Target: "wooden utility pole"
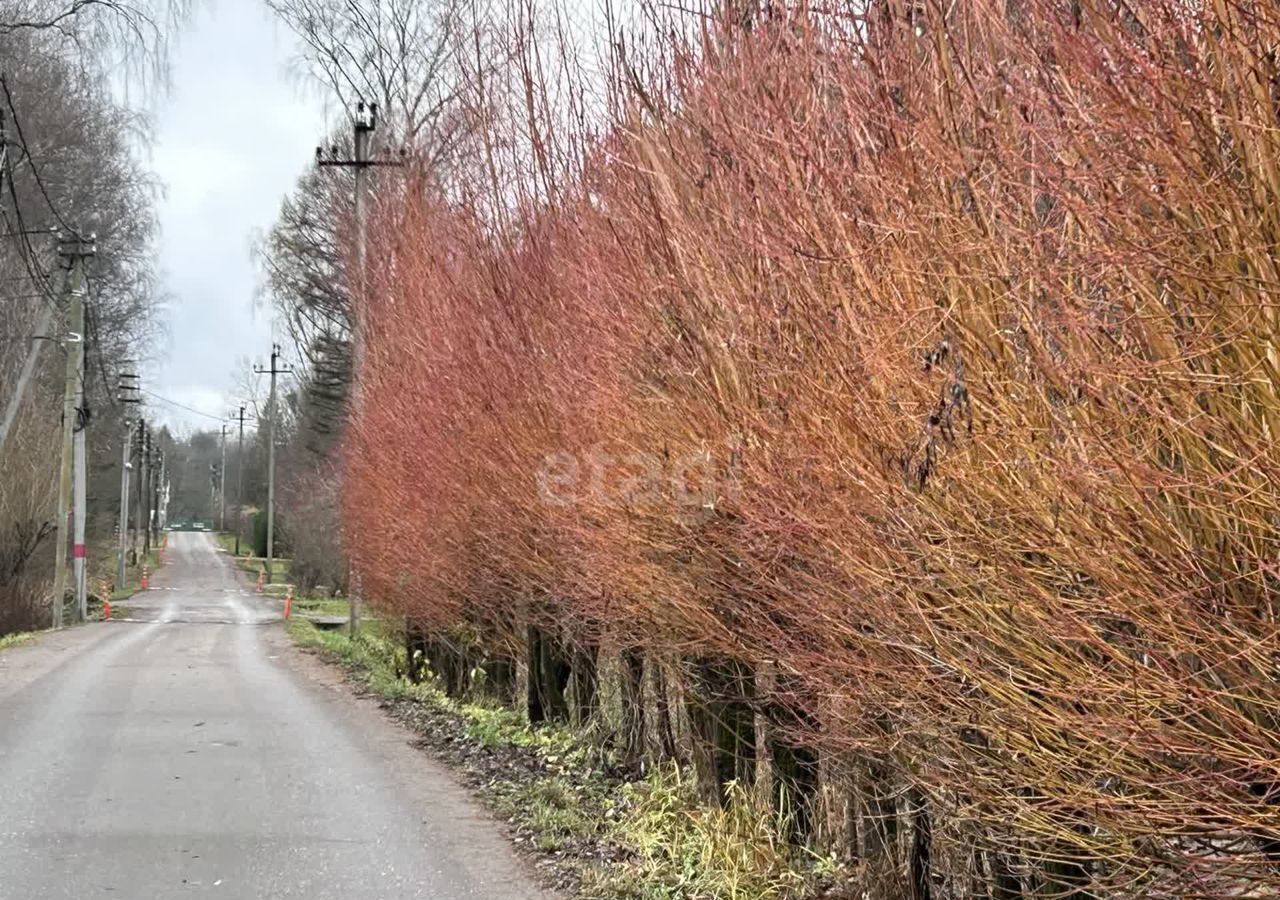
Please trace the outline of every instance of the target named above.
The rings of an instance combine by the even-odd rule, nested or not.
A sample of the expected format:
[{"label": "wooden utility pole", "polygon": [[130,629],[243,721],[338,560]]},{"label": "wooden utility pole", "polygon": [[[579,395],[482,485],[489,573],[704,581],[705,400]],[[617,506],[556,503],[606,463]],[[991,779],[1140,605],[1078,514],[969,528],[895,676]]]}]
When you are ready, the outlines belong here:
[{"label": "wooden utility pole", "polygon": [[[87,483],[87,445],[85,432],[88,424],[85,403],[85,354],[86,337],[81,328],[82,339],[75,345],[75,352],[78,357],[75,391],[76,420],[73,435],[72,547],[72,585],[75,601],[76,620],[83,623],[87,618],[86,545]],[[81,323],[84,324],[83,303],[81,303]]]},{"label": "wooden utility pole", "polygon": [[159,544],[161,532],[167,527],[167,513],[169,498],[169,483],[167,479],[167,456],[162,448],[159,454],[160,462],[156,496],[155,518],[156,524],[156,540]]},{"label": "wooden utility pole", "polygon": [[254,367],[255,374],[270,374],[270,391],[268,405],[268,493],[267,526],[266,583],[273,583],[274,540],[275,457],[276,432],[278,415],[277,394],[277,375],[290,373],[292,369],[288,365],[281,367],[278,364],[281,354],[279,344],[273,344],[270,368]]},{"label": "wooden utility pole", "polygon": [[140,544],[141,561],[135,555],[135,564],[143,564],[150,547],[149,508],[149,495],[150,433],[144,421],[140,420],[138,452],[139,459],[138,504],[135,515],[135,527],[136,537]]},{"label": "wooden utility pole", "polygon": [[242,404],[239,408],[238,413],[239,432],[238,436],[237,453],[236,490],[234,511],[235,519],[235,556],[240,556],[240,542],[242,519],[242,480],[244,449],[244,433],[245,411],[246,407]]},{"label": "wooden utility pole", "polygon": [[[125,434],[122,447],[121,487],[117,542],[117,564],[116,589],[123,589],[126,583],[126,556],[128,541],[128,519],[130,462],[132,446],[133,430],[132,422],[126,418]],[[135,404],[140,403],[138,377],[135,373],[123,372],[118,376],[117,393],[117,401],[123,404]]]},{"label": "wooden utility pole", "polygon": [[[68,535],[73,489],[75,437],[81,414],[81,406],[76,402],[80,394],[83,368],[84,316],[84,261],[95,254],[94,238],[82,239],[78,235],[60,240],[58,252],[65,265],[64,293],[68,301],[64,331],[64,348],[66,356],[62,432],[62,449],[56,526],[57,531],[52,610],[52,628],[62,628],[66,587]],[[77,558],[77,573],[83,564],[83,543],[76,546]]]},{"label": "wooden utility pole", "polygon": [[131,468],[130,454],[133,431],[130,422],[126,427],[122,451],[121,486],[117,543],[117,563],[116,586],[118,590],[123,589],[126,583],[126,560],[128,536],[129,477]]},{"label": "wooden utility pole", "polygon": [[142,479],[144,475],[144,460],[143,453],[146,424],[145,419],[140,416],[133,432],[133,438],[137,460],[137,475],[138,485],[136,503],[133,517],[134,521],[130,539],[130,565],[138,565],[138,545],[141,535],[143,498]]},{"label": "wooden utility pole", "polygon": [[[354,159],[341,159],[335,146],[327,157],[321,147],[316,148],[317,166],[353,168],[355,172],[354,200],[356,255],[357,270],[355,280],[357,295],[352,318],[352,372],[357,373],[361,336],[359,321],[365,307],[366,277],[366,200],[368,169],[377,166],[403,166],[403,160],[377,160],[370,153],[371,136],[377,125],[377,104],[357,103],[353,138]],[[360,595],[357,578],[348,573],[349,630],[352,637],[358,633]],[[357,401],[358,379],[352,378],[352,402]]]},{"label": "wooden utility pole", "polygon": [[161,517],[160,510],[160,501],[165,473],[165,454],[157,439],[155,447],[155,455],[151,467],[151,479],[148,514],[148,520],[150,531],[150,543],[159,546]]},{"label": "wooden utility pole", "polygon": [[221,439],[221,464],[219,474],[219,532],[225,532],[226,516],[226,448],[227,426],[225,422],[220,425]]}]

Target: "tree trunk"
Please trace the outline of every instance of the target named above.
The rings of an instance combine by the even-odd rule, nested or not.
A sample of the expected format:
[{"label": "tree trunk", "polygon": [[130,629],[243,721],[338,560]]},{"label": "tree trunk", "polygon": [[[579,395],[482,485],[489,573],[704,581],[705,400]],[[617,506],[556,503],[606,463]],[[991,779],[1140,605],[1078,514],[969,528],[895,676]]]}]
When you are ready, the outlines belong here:
[{"label": "tree trunk", "polygon": [[537,724],[546,720],[547,716],[544,708],[541,688],[542,672],[541,633],[535,626],[529,625],[527,629],[526,642],[527,677],[527,718],[531,724]]},{"label": "tree trunk", "polygon": [[574,689],[573,718],[574,724],[581,727],[590,722],[597,712],[598,704],[598,664],[599,646],[593,643],[586,643],[578,646],[573,655],[572,678]]},{"label": "tree trunk", "polygon": [[1010,854],[1000,851],[995,851],[989,855],[992,879],[992,900],[1023,900],[1023,887],[1021,879],[1012,866],[1013,859]]},{"label": "tree trunk", "polygon": [[889,767],[881,761],[873,761],[869,767],[867,806],[869,824],[866,830],[867,856],[872,857],[887,854],[895,854],[898,829],[897,804]]},{"label": "tree trunk", "polygon": [[861,832],[860,813],[860,799],[854,782],[845,793],[845,829],[844,842],[846,861],[855,862],[861,858],[862,850],[860,843]]},{"label": "tree trunk", "polygon": [[[1259,847],[1266,858],[1273,867],[1280,868],[1280,829],[1274,828],[1261,830],[1257,837]],[[1280,805],[1280,783],[1268,780],[1256,782],[1250,785],[1251,794],[1260,799],[1269,812],[1275,812]],[[1269,821],[1278,821],[1273,814]]]},{"label": "tree trunk", "polygon": [[[1044,896],[1058,898],[1062,900],[1095,900],[1095,894],[1087,888],[1091,881],[1091,856],[1086,848],[1075,842],[1059,839],[1054,845],[1043,866],[1044,878]],[[1077,824],[1071,829],[1082,836],[1086,835],[1086,826]]]},{"label": "tree trunk", "polygon": [[427,640],[427,657],[445,695],[453,699],[460,699],[465,696],[469,683],[469,668],[466,653],[453,641],[447,638]]},{"label": "tree trunk", "polygon": [[786,838],[793,843],[802,844],[812,835],[814,811],[819,785],[819,756],[816,749],[799,741],[798,734],[811,733],[817,728],[812,713],[804,705],[808,699],[796,678],[778,673],[775,679],[774,696],[768,707],[769,741],[774,779],[775,812],[785,821]]},{"label": "tree trunk", "polygon": [[530,723],[563,722],[569,719],[569,709],[566,694],[571,668],[557,638],[530,624],[528,628],[528,715]]},{"label": "tree trunk", "polygon": [[1047,861],[1044,865],[1044,889],[1043,896],[1063,900],[1094,900],[1094,894],[1087,889],[1090,879],[1088,864],[1079,857],[1072,855],[1075,849],[1060,845],[1056,852],[1063,856]]},{"label": "tree trunk", "polygon": [[490,656],[484,664],[485,674],[485,688],[488,694],[508,706],[513,704],[516,699],[517,681],[516,661],[505,655]]},{"label": "tree trunk", "polygon": [[644,653],[638,648],[629,648],[621,652],[621,699],[623,742],[623,764],[629,771],[638,772],[642,769],[646,743],[646,722],[644,702]]},{"label": "tree trunk", "polygon": [[927,798],[918,790],[911,790],[913,812],[910,863],[911,888],[913,900],[932,900],[932,874],[931,861],[932,839],[932,824],[929,812]]},{"label": "tree trunk", "polygon": [[650,666],[652,677],[657,723],[659,758],[664,761],[677,759],[677,751],[670,706],[670,701],[664,667],[660,660],[653,660]]},{"label": "tree trunk", "polygon": [[688,668],[690,685],[687,702],[694,743],[694,761],[700,789],[706,799],[722,806],[728,801],[727,786],[731,781],[749,787],[754,781],[756,754],[754,707],[754,673],[746,664],[721,658],[701,658],[690,661]]},{"label": "tree trunk", "polygon": [[406,661],[405,676],[412,683],[417,684],[421,683],[428,664],[428,647],[429,643],[425,629],[416,621],[412,619],[406,619],[405,628],[405,645]]},{"label": "tree trunk", "polygon": [[792,843],[803,844],[813,835],[814,813],[819,784],[819,755],[813,747],[776,740],[771,741],[775,786],[775,798],[776,812],[785,817],[787,839]]}]

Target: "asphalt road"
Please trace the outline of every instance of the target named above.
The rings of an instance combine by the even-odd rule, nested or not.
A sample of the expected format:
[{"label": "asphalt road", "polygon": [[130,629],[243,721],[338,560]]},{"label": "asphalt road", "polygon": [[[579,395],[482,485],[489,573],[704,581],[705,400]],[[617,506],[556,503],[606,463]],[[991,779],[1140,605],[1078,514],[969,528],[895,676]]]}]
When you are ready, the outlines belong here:
[{"label": "asphalt road", "polygon": [[174,533],[166,566],[153,580],[154,589],[127,602],[130,621],[87,625],[0,653],[0,897],[21,900],[103,897],[142,900],[194,897],[374,900],[466,898],[544,900],[497,827],[442,768],[408,745],[411,737],[381,717],[371,703],[355,701],[324,667],[290,646],[278,623],[279,605],[247,590],[207,534]]}]

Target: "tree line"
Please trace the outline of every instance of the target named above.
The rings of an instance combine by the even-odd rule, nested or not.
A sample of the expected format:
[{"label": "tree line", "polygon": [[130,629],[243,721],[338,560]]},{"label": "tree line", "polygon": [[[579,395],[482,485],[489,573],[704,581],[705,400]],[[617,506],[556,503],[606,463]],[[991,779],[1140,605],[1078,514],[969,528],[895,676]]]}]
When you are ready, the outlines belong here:
[{"label": "tree line", "polygon": [[[0,407],[5,421],[0,442],[0,633],[47,625],[55,548],[68,537],[55,521],[65,353],[82,340],[85,351],[84,400],[76,410],[76,429],[85,431],[88,453],[86,528],[90,542],[101,549],[114,543],[121,452],[130,408],[120,400],[120,375],[135,368],[139,352],[155,335],[160,294],[154,262],[154,183],[135,152],[146,133],[143,119],[108,90],[107,72],[146,91],[162,73],[165,37],[181,7],[146,3],[66,4],[29,0],[0,2],[0,304],[5,309],[0,334]],[[96,237],[96,252],[83,287],[86,311],[84,334],[75,334],[67,327],[60,240],[73,235]]]},{"label": "tree line", "polygon": [[[1242,0],[1206,5],[1069,0],[715,4],[694,10],[646,5],[584,29],[572,8],[443,6],[457,27],[427,74],[440,98],[441,126],[418,138],[404,113],[391,115],[383,149],[410,148],[410,166],[376,176],[366,281],[354,279],[348,183],[308,175],[270,240],[271,284],[314,359],[301,400],[335,413],[294,485],[322,485],[327,515],[368,603],[404,626],[410,675],[435,677],[452,696],[482,692],[525,709],[530,722],[568,721],[603,729],[633,769],[672,759],[695,770],[706,804],[730,804],[744,785],[768,797],[788,838],[843,847],[872,896],[1093,897],[1262,895],[1280,884],[1276,701],[1276,294],[1280,134],[1280,17],[1271,5]],[[417,13],[384,3],[367,23],[282,8],[313,39],[386,47],[374,25]],[[346,68],[320,49],[312,59],[338,85]],[[396,106],[377,81],[342,90]]]}]

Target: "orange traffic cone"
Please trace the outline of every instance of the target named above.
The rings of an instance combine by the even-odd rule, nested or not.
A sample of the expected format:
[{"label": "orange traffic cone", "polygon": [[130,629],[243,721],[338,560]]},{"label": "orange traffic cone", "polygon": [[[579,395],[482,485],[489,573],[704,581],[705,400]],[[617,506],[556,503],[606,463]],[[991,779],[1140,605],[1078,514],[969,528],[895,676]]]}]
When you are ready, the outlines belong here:
[{"label": "orange traffic cone", "polygon": [[258,579],[257,584],[257,592],[262,594],[264,590],[265,576],[265,572],[260,570]]},{"label": "orange traffic cone", "polygon": [[290,584],[287,589],[287,590],[284,602],[284,611],[283,616],[286,620],[290,618],[293,599],[293,595],[294,589],[292,584]]},{"label": "orange traffic cone", "polygon": [[142,574],[140,584],[140,589],[145,591],[149,589],[149,570],[145,565],[142,570]]},{"label": "orange traffic cone", "polygon": [[100,584],[100,589],[102,601],[103,620],[110,620],[111,616],[110,591],[110,586],[106,579],[103,579]]}]

